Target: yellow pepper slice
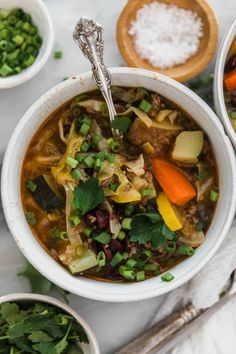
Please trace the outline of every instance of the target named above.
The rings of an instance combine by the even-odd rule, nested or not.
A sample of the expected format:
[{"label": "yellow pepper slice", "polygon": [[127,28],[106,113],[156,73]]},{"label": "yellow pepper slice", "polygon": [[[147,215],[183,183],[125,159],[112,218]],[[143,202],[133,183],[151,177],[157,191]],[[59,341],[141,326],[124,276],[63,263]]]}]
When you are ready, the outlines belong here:
[{"label": "yellow pepper slice", "polygon": [[158,196],[156,200],[157,205],[160,213],[165,223],[169,228],[172,231],[176,231],[182,228],[183,227],[183,223],[180,215],[176,207],[171,203],[163,191]]},{"label": "yellow pepper slice", "polygon": [[131,190],[126,191],[122,191],[118,194],[112,195],[111,198],[114,201],[118,203],[127,203],[141,200],[141,194],[133,188],[129,189]]}]

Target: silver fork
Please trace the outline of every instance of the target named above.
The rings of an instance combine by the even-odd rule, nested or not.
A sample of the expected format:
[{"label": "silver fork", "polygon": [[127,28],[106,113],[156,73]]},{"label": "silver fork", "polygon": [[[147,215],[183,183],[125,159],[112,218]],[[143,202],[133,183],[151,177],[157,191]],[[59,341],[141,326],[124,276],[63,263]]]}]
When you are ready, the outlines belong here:
[{"label": "silver fork", "polygon": [[194,332],[194,330],[198,328],[200,324],[210,318],[212,314],[213,314],[226,303],[232,299],[236,294],[236,271],[235,269],[230,278],[228,286],[224,290],[224,296],[220,297],[219,301],[209,308],[204,310],[198,309],[191,304],[181,310],[174,313],[162,321],[158,323],[146,332],[114,354],[164,354],[168,352]]},{"label": "silver fork", "polygon": [[[111,92],[111,77],[109,72],[105,64],[103,59],[104,51],[103,28],[97,23],[91,19],[87,18],[81,18],[77,24],[73,33],[73,38],[80,48],[85,57],[89,60],[92,65],[92,71],[94,80],[101,92],[106,102],[108,109],[110,121],[111,125],[117,114],[113,102]],[[112,132],[114,136],[121,138],[122,136],[118,130],[114,130],[111,126]]]}]

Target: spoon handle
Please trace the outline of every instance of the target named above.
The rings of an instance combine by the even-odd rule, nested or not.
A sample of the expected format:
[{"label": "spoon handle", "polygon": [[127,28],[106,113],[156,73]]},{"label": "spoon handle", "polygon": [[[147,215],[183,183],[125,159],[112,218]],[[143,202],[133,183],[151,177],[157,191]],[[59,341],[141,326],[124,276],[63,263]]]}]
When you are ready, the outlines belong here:
[{"label": "spoon handle", "polygon": [[[80,48],[85,57],[89,60],[92,65],[93,78],[96,84],[99,88],[106,102],[108,109],[111,124],[117,114],[112,100],[111,91],[111,77],[109,72],[104,62],[103,57],[104,51],[103,28],[97,23],[91,19],[85,18],[81,18],[76,26],[73,34],[73,38]],[[119,136],[119,132],[112,129],[113,135]]]}]

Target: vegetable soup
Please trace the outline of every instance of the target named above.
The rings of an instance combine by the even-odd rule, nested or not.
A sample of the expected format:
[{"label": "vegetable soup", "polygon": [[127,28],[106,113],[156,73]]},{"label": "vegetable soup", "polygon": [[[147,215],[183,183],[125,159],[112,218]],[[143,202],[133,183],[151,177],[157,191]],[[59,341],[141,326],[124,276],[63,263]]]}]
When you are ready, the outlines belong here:
[{"label": "vegetable soup", "polygon": [[229,118],[234,129],[236,132],[236,38],[235,38],[228,54],[224,72],[224,87],[225,101],[227,110],[229,117]]},{"label": "vegetable soup", "polygon": [[[210,143],[204,131],[179,107],[158,94],[142,88],[132,88],[112,87],[113,98],[118,115],[112,124],[112,128],[122,133],[121,140],[112,136],[107,107],[99,91],[90,92],[75,97],[52,114],[38,130],[30,143],[23,163],[21,181],[21,195],[26,218],[35,236],[52,257],[70,271],[74,275],[78,274],[97,279],[116,282],[139,281],[164,273],[179,262],[194,255],[195,250],[204,242],[206,232],[211,222],[219,194],[216,164]],[[173,275],[168,272],[162,275],[163,282],[173,280]]]}]

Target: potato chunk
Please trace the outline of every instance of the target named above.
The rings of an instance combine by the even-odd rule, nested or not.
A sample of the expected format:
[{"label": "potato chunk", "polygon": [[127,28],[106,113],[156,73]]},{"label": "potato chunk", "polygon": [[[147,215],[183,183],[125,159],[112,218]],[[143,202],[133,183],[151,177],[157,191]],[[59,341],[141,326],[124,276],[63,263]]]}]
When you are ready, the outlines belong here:
[{"label": "potato chunk", "polygon": [[204,136],[202,131],[182,131],[177,137],[175,143],[174,149],[172,153],[172,158],[177,161],[179,161],[185,163],[194,163],[194,164],[198,163],[198,157],[202,150],[203,146],[203,140]]}]

